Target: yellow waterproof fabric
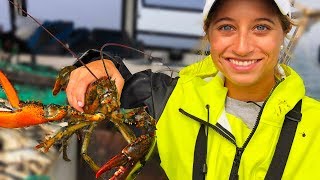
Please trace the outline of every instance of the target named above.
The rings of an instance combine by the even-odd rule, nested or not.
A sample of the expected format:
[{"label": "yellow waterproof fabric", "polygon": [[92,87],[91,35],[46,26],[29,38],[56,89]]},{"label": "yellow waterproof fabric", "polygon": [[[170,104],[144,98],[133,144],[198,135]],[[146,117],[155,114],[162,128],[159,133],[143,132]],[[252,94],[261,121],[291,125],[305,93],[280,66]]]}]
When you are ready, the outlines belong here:
[{"label": "yellow waterproof fabric", "polygon": [[[291,110],[300,99],[303,99],[302,108],[302,119],[298,126],[295,137],[286,167],[283,175],[283,179],[320,179],[320,103],[317,101],[305,96],[305,88],[302,80],[297,73],[287,66],[283,66],[287,76],[275,89],[266,104],[262,114],[260,122],[256,131],[244,152],[242,156],[239,171],[239,178],[247,180],[264,179],[272,158],[282,125],[285,114]],[[200,127],[199,123],[180,113],[179,107],[191,114],[204,120],[207,120],[207,113],[206,104],[210,105],[210,123],[215,125],[224,108],[224,105],[227,92],[223,79],[219,76],[209,56],[202,61],[185,68],[180,73],[180,78],[166,105],[157,125],[157,132],[158,148],[162,166],[167,174],[170,180],[185,180],[192,179],[192,173],[195,141]],[[235,146],[216,132],[210,129],[208,140],[208,150],[207,160],[208,168],[207,179],[229,179],[230,172],[235,154]],[[236,139],[237,145],[241,147],[251,131],[245,125],[241,120],[227,113],[227,117],[231,127],[231,130]]]}]

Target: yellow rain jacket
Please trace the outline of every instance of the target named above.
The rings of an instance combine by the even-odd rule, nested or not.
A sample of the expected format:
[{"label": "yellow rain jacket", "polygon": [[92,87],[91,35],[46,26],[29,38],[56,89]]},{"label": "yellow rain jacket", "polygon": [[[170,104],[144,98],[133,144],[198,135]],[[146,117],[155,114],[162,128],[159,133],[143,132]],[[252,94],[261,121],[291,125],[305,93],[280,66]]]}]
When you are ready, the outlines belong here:
[{"label": "yellow rain jacket", "polygon": [[[228,89],[224,87],[224,80],[217,72],[213,64],[210,56],[202,61],[185,68],[180,72],[178,81],[164,108],[157,125],[157,135],[158,149],[162,166],[170,180],[187,180],[192,178],[195,144],[201,123],[199,123],[178,111],[182,109],[186,112],[203,120],[209,119],[209,123],[215,125],[219,124],[232,133],[235,139],[236,144],[239,148],[243,145],[252,130],[248,129],[242,120],[230,114],[225,113],[224,108],[225,101]],[[306,96],[303,81],[297,73],[290,68],[283,65],[286,76],[276,87],[266,102],[262,112],[261,117],[254,133],[243,153],[240,162],[239,173],[239,179],[251,180],[258,179],[264,179],[273,156],[285,116],[297,103],[302,98],[302,118],[298,125],[296,133],[285,169],[282,177],[289,180],[298,179],[320,179],[320,103]],[[224,137],[209,127],[208,137],[207,160],[208,169],[206,178],[223,180],[229,177],[236,151],[236,146]],[[205,105],[210,105],[208,118],[208,110]]]}]

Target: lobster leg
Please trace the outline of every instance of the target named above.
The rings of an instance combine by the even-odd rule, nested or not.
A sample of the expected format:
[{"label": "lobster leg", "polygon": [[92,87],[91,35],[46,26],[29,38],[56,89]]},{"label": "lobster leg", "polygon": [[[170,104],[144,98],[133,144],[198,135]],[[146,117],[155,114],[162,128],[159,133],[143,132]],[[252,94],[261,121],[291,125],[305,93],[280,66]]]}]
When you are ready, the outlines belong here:
[{"label": "lobster leg", "polygon": [[[156,129],[156,120],[152,117],[146,112],[145,107],[138,107],[140,108],[128,109],[122,110],[124,111],[124,115],[123,119],[125,119],[121,122],[131,125],[135,125],[137,128],[142,130],[143,132],[143,134],[149,134],[153,135]],[[128,143],[132,143],[130,142],[128,141]]]},{"label": "lobster leg", "polygon": [[47,152],[52,145],[56,142],[60,140],[65,137],[68,137],[74,133],[78,130],[85,127],[90,125],[93,122],[81,122],[78,124],[74,124],[76,125],[69,126],[64,129],[61,129],[55,136],[51,137],[45,141],[36,146],[37,149],[42,148],[44,148],[44,152]]},{"label": "lobster leg", "polygon": [[83,114],[81,115],[85,118],[84,119],[91,121],[101,121],[105,119],[105,115],[101,113],[97,113],[92,115],[93,114],[84,114],[86,113]]},{"label": "lobster leg", "polygon": [[91,168],[94,172],[97,172],[100,168],[92,159],[87,153],[87,151],[89,143],[90,138],[92,134],[93,130],[97,125],[96,123],[92,124],[91,124],[88,130],[88,132],[86,132],[83,143],[81,149],[81,154],[83,158]]},{"label": "lobster leg", "polygon": [[124,125],[123,119],[116,116],[115,117],[113,113],[111,116],[111,117],[110,121],[113,122],[113,123],[117,128],[123,136],[126,141],[130,144],[134,142],[137,139],[133,131],[125,124]]},{"label": "lobster leg", "polygon": [[69,136],[67,139],[63,140],[62,144],[63,154],[63,159],[66,161],[71,161],[68,157],[67,152],[68,142]]}]

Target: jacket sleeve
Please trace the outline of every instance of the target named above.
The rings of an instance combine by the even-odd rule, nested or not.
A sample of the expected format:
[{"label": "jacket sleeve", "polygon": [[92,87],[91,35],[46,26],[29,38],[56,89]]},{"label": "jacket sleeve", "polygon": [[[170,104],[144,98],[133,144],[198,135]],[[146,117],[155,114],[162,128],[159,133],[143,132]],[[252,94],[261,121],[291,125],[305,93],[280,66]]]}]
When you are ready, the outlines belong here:
[{"label": "jacket sleeve", "polygon": [[170,96],[177,82],[178,78],[172,78],[166,74],[160,73],[153,73],[149,68],[148,70],[142,71],[134,74],[126,81],[122,92],[121,99],[121,106],[126,109],[144,106],[147,106],[149,114],[156,119],[159,119],[166,104],[166,103]]}]

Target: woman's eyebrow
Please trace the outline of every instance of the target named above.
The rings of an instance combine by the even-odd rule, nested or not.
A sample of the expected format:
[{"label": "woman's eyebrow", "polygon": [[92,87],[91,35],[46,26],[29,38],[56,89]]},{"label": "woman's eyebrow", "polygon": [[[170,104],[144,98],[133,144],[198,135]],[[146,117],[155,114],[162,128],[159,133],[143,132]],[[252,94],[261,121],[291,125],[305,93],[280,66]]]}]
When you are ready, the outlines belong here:
[{"label": "woman's eyebrow", "polygon": [[224,17],[219,19],[218,19],[214,21],[214,24],[218,23],[222,21],[235,21],[235,20],[229,17]]},{"label": "woman's eyebrow", "polygon": [[259,18],[255,19],[256,22],[261,21],[267,21],[275,25],[275,22],[269,18]]},{"label": "woman's eyebrow", "polygon": [[[224,17],[219,19],[218,19],[214,21],[214,24],[218,23],[222,21],[235,21],[235,20],[229,17]],[[263,18],[259,18],[255,19],[255,22],[262,21],[266,21],[271,23],[275,25],[275,23],[272,19],[268,18],[267,18],[261,17]]]}]

